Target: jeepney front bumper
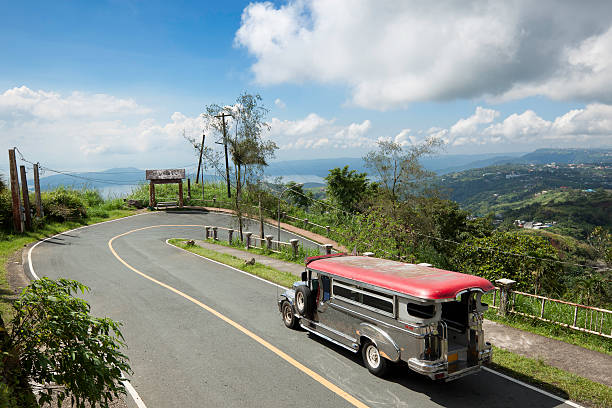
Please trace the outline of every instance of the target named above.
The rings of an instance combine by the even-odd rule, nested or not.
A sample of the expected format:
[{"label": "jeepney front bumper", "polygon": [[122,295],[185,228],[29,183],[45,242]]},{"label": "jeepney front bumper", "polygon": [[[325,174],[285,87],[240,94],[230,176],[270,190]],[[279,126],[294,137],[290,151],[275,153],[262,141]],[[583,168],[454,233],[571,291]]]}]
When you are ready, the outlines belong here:
[{"label": "jeepney front bumper", "polygon": [[484,349],[478,353],[478,363],[470,366],[465,365],[461,366],[458,366],[454,364],[450,368],[446,358],[434,361],[426,360],[422,360],[415,358],[410,358],[408,361],[408,367],[414,371],[427,376],[435,380],[440,380],[449,381],[480,371],[482,364],[491,361],[492,353],[492,347],[490,343],[486,343]]}]

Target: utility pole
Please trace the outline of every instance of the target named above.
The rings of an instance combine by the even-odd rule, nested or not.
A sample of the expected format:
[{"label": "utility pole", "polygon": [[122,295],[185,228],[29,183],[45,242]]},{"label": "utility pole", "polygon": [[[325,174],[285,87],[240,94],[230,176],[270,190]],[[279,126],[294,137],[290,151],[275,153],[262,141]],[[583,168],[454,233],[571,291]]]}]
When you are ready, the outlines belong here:
[{"label": "utility pole", "polygon": [[[203,151],[205,139],[205,134],[203,133],[202,141],[200,150],[198,166],[196,178],[195,180],[196,184],[198,183],[201,166],[202,161]],[[203,168],[202,171],[203,173]]]},{"label": "utility pole", "polygon": [[38,218],[42,218],[44,215],[42,205],[40,185],[39,172],[39,167],[38,163],[33,165],[34,169],[34,176],[35,192],[35,196],[36,214]]},{"label": "utility pole", "polygon": [[225,117],[227,116],[231,116],[231,115],[224,112],[222,112],[222,113],[214,117],[222,119],[223,129],[223,141],[225,153],[226,174],[227,190],[228,198],[231,198],[230,182],[229,175],[229,165],[228,156],[227,141],[226,128]]},{"label": "utility pole", "polygon": [[31,211],[29,201],[29,193],[27,183],[27,175],[25,166],[21,164],[20,168],[22,192],[22,196],[24,208],[25,218],[25,226],[27,230],[32,230],[32,226]]},{"label": "utility pole", "polygon": [[9,149],[10,178],[12,201],[12,206],[14,226],[15,231],[19,233],[23,232],[24,228],[21,217],[21,207],[19,189],[19,185],[15,153],[15,149]]}]

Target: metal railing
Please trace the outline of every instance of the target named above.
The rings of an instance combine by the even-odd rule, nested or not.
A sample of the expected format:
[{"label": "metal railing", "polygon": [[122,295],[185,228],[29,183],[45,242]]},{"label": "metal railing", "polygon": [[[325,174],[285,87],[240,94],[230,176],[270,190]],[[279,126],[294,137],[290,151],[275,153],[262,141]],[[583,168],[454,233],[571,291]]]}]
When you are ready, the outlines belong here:
[{"label": "metal railing", "polygon": [[[528,317],[555,324],[575,330],[597,335],[608,338],[612,338],[612,311],[606,309],[583,305],[579,304],[518,291],[510,291],[508,312]],[[492,302],[489,306],[498,310],[501,297],[499,287],[495,287],[495,290],[492,295]]]}]

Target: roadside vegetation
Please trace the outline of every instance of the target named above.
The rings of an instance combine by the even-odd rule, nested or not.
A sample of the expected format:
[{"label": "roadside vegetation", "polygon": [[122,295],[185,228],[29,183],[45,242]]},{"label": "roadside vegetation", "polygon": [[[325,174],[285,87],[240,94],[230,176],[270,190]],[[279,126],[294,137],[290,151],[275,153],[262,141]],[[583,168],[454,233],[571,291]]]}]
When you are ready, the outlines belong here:
[{"label": "roadside vegetation", "polygon": [[173,245],[191,252],[216,261],[233,267],[286,287],[291,287],[296,280],[296,277],[288,272],[280,271],[271,267],[257,263],[252,265],[245,263],[245,261],[231,255],[221,253],[195,245],[188,245],[184,239],[170,239],[168,242]]},{"label": "roadside vegetation", "polygon": [[546,364],[540,360],[532,359],[495,347],[493,353],[493,360],[490,367],[510,376],[531,384],[564,398],[595,408],[604,408],[612,406],[612,388]]},{"label": "roadside vegetation", "polygon": [[[33,217],[33,229],[22,233],[13,232],[12,207],[10,192],[2,182],[0,189],[0,407],[32,407],[43,406],[53,400],[71,399],[78,406],[84,402],[106,406],[110,400],[125,392],[121,382],[122,372],[129,373],[129,365],[119,350],[123,343],[118,324],[109,319],[99,319],[89,315],[89,305],[73,295],[89,289],[77,282],[64,280],[54,281],[46,279],[34,282],[19,296],[14,295],[9,285],[6,266],[10,259],[23,247],[40,239],[82,226],[123,217],[134,214],[136,209],[126,207],[123,199],[104,200],[98,191],[86,189],[74,189],[62,187],[41,193],[44,217],[40,218]],[[29,380],[37,381],[43,387],[37,399],[30,389]],[[32,193],[29,201],[34,202]]]},{"label": "roadside vegetation", "polygon": [[[490,367],[508,375],[526,382],[560,396],[593,407],[609,407],[612,403],[612,389],[606,386],[546,364],[541,361],[529,358],[498,348],[494,346],[493,359]],[[256,262],[254,265],[248,265],[243,260],[230,255],[224,254],[195,245],[189,245],[185,239],[170,239],[169,243],[178,247],[199,255],[236,268],[267,280],[289,288],[297,278],[293,275]]]}]

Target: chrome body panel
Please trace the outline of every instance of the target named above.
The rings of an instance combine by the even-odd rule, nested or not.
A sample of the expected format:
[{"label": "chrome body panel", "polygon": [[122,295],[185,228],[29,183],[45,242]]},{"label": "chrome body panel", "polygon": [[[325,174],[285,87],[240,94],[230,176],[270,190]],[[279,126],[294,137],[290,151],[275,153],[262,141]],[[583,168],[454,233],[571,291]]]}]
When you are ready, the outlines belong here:
[{"label": "chrome body panel", "polygon": [[[483,292],[469,290],[454,302],[420,299],[418,305],[431,306],[432,314],[421,318],[413,316],[406,317],[406,312],[399,313],[398,307],[406,307],[407,301],[414,302],[410,297],[393,294],[393,310],[382,311],[373,306],[334,294],[334,283],[336,279],[342,283],[339,287],[346,289],[350,280],[313,270],[308,270],[308,282],[295,282],[292,289],[286,290],[278,299],[279,311],[284,300],[290,301],[300,325],[305,330],[353,352],[357,352],[367,340],[375,344],[384,358],[394,362],[405,361],[410,369],[433,379],[448,381],[479,371],[482,364],[491,360],[492,346],[485,342],[482,328],[483,314],[487,307],[479,302]],[[315,309],[311,319],[298,315],[294,305],[295,289],[301,285],[308,285],[316,296]],[[359,291],[364,299],[370,290],[376,293],[394,293],[369,285],[361,285],[366,289]]]}]

